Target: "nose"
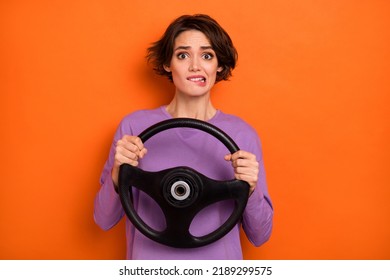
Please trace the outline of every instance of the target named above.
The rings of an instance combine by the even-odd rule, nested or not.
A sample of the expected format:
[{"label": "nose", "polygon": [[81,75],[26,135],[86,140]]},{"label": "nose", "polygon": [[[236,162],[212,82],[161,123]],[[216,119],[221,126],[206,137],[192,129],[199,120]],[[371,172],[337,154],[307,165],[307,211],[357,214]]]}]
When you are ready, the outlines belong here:
[{"label": "nose", "polygon": [[198,60],[195,58],[193,58],[190,62],[189,67],[189,71],[194,72],[196,72],[200,70],[200,68]]}]

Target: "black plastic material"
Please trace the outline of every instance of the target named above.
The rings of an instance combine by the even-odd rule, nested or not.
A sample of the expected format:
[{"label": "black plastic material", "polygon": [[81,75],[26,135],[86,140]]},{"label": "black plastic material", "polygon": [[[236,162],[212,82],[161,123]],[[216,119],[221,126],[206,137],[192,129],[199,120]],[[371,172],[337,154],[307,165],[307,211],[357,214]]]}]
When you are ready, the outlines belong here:
[{"label": "black plastic material", "polygon": [[[124,163],[120,166],[119,179],[119,193],[122,205],[127,216],[136,228],[147,237],[162,244],[179,248],[193,248],[202,246],[212,243],[226,235],[237,223],[240,219],[247,203],[249,192],[249,183],[239,180],[218,181],[209,178],[189,167],[176,167],[155,172],[145,171]],[[234,200],[234,208],[230,217],[219,228],[208,234],[200,237],[193,236],[189,231],[192,220],[203,208],[222,200]],[[231,153],[238,151],[239,147],[228,135],[218,128],[206,122],[187,118],[174,118],[156,124],[143,131],[139,136],[143,142],[160,132],[168,129],[180,127],[187,127],[201,130],[215,137],[223,143]],[[154,230],[143,221],[136,212],[131,199],[132,186],[146,193],[158,203],[164,213],[166,221],[166,228],[162,231]],[[184,182],[190,190],[190,195],[182,200],[176,200],[170,193],[170,188],[174,182]]]}]

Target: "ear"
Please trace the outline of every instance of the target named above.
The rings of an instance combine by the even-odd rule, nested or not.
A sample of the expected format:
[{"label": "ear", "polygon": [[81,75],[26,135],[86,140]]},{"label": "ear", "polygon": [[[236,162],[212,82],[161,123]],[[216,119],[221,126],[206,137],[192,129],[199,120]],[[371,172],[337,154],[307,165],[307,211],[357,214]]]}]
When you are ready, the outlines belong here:
[{"label": "ear", "polygon": [[217,72],[219,73],[223,71],[224,67],[222,66],[221,66],[217,68]]},{"label": "ear", "polygon": [[170,67],[167,65],[163,65],[164,70],[167,72],[171,72]]}]

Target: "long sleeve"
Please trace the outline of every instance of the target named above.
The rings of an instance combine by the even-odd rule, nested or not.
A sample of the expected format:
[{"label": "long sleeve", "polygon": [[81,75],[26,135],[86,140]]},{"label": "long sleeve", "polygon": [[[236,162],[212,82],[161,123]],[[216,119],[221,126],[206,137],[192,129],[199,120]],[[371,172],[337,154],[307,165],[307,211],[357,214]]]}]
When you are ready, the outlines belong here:
[{"label": "long sleeve", "polygon": [[242,225],[245,232],[248,238],[253,245],[259,246],[266,242],[270,237],[272,231],[273,217],[273,210],[271,202],[268,195],[263,193],[266,188],[264,168],[263,161],[259,161],[260,167],[258,184],[255,190],[249,199],[243,216],[243,221]]},{"label": "long sleeve", "polygon": [[97,224],[104,230],[108,230],[114,226],[120,221],[124,214],[123,208],[122,208],[119,196],[116,192],[114,188],[113,183],[111,176],[111,170],[114,162],[115,148],[115,144],[118,139],[120,139],[123,133],[120,125],[115,135],[114,140],[111,146],[109,156],[104,166],[100,179],[100,183],[101,187],[97,194],[95,198],[94,205],[94,219]]},{"label": "long sleeve", "polygon": [[255,190],[249,198],[246,208],[244,212],[242,226],[250,242],[255,246],[259,246],[269,240],[272,231],[273,219],[273,209],[271,200],[268,192],[262,152],[260,141],[256,134],[251,138],[257,140],[248,145],[248,151],[254,153],[259,163],[259,168],[258,181]]}]

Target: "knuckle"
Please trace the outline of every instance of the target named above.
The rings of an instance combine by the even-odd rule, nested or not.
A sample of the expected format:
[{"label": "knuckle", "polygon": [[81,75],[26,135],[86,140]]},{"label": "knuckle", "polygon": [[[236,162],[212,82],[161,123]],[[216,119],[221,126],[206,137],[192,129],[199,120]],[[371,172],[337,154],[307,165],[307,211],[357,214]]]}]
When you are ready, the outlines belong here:
[{"label": "knuckle", "polygon": [[121,155],[121,150],[118,146],[115,151],[114,159],[115,157],[115,159],[119,159]]},{"label": "knuckle", "polygon": [[143,147],[143,143],[141,139],[137,136],[135,136],[133,140],[133,144],[135,145],[140,149],[144,148]]},{"label": "knuckle", "polygon": [[129,151],[131,151],[133,153],[137,151],[137,147],[133,144],[129,144],[131,145],[127,145],[129,146],[127,147]]},{"label": "knuckle", "polygon": [[129,156],[128,157],[132,160],[137,160],[137,155],[133,153],[129,153]]},{"label": "knuckle", "polygon": [[124,141],[121,139],[117,141],[116,146],[117,147],[122,146]]},{"label": "knuckle", "polygon": [[141,141],[140,137],[136,136],[134,139],[134,141],[138,144],[142,144],[142,139]]}]

